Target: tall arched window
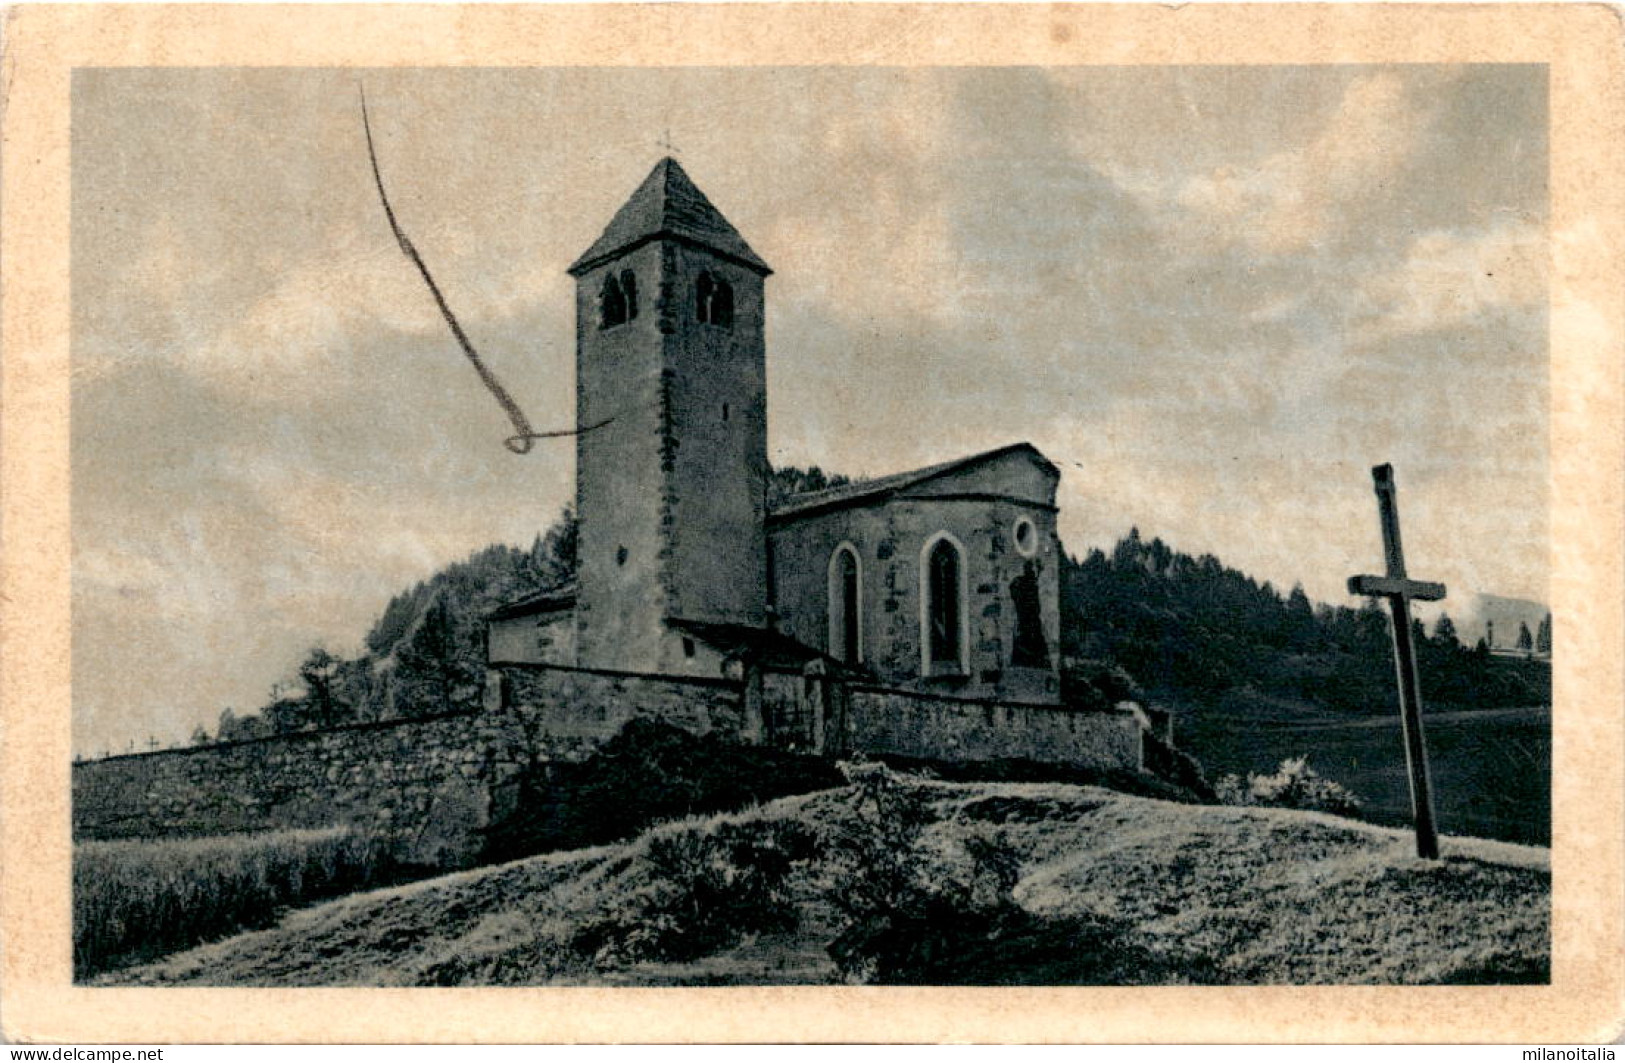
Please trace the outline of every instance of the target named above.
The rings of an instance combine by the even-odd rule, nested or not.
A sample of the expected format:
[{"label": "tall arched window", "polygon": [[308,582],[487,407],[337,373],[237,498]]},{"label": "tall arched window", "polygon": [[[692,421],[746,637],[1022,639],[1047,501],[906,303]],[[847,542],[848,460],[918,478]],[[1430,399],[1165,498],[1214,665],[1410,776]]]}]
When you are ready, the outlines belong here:
[{"label": "tall arched window", "polygon": [[966,657],[966,607],[962,549],[950,534],[943,532],[931,537],[922,552],[921,641],[923,675],[955,675],[968,673]]},{"label": "tall arched window", "polygon": [[731,328],[733,321],[733,296],[731,285],[725,280],[703,270],[697,277],[695,286],[696,306],[696,319],[700,322]]},{"label": "tall arched window", "polygon": [[849,543],[843,543],[832,553],[828,570],[828,653],[846,664],[859,664],[863,659],[861,601],[862,590],[860,562],[855,548]]},{"label": "tall arched window", "polygon": [[600,319],[600,329],[606,329],[625,323],[628,319],[626,298],[621,283],[613,273],[608,273],[605,277],[599,301]]}]

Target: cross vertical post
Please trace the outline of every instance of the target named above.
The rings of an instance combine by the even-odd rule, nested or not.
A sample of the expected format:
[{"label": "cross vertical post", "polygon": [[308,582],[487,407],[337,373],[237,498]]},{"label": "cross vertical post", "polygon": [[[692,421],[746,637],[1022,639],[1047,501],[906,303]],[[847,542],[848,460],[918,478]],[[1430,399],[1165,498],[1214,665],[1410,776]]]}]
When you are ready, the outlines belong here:
[{"label": "cross vertical post", "polygon": [[1349,593],[1386,598],[1390,607],[1396,671],[1412,803],[1418,857],[1437,860],[1439,852],[1430,777],[1422,720],[1422,707],[1409,600],[1443,600],[1446,592],[1444,585],[1412,580],[1407,577],[1397,510],[1397,491],[1391,465],[1385,464],[1371,469],[1379,508],[1386,564],[1386,576],[1353,576],[1349,581]]}]

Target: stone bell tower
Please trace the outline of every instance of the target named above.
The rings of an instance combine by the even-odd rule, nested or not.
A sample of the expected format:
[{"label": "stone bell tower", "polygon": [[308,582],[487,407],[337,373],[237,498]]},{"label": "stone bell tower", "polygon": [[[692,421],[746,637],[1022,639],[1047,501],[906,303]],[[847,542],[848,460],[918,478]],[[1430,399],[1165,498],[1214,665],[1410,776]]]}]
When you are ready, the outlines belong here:
[{"label": "stone bell tower", "polygon": [[765,481],[767,469],[763,281],[772,272],[671,157],[659,162],[591,247],[569,268],[577,283],[577,424],[586,430],[577,441],[577,511],[580,522],[576,649],[579,666],[641,672],[682,671],[683,639],[666,621],[681,620],[762,626],[766,617]]}]

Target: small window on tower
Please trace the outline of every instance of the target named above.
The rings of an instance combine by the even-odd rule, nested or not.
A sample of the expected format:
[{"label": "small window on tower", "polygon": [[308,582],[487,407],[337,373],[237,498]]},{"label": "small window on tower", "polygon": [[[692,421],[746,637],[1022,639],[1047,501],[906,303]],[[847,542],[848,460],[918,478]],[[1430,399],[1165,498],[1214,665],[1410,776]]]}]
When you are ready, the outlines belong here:
[{"label": "small window on tower", "polygon": [[731,328],[733,320],[733,295],[731,287],[725,280],[714,276],[707,271],[702,271],[696,281],[696,319],[700,322]]},{"label": "small window on tower", "polygon": [[620,275],[620,283],[626,310],[624,319],[629,321],[635,319],[638,314],[638,293],[635,275],[632,270],[624,270]]},{"label": "small window on tower", "polygon": [[725,281],[719,280],[714,300],[712,323],[725,328],[731,328],[733,321],[733,294],[731,286]]},{"label": "small window on tower", "polygon": [[625,323],[628,319],[626,297],[620,282],[613,273],[606,275],[600,296],[599,304],[601,329],[607,329]]}]

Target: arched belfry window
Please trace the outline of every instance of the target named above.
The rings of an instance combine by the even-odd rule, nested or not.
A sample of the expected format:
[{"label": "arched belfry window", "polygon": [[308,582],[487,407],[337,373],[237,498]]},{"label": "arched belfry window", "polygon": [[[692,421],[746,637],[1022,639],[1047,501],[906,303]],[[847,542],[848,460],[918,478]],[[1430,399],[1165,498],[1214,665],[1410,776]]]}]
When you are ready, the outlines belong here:
[{"label": "arched belfry window", "polygon": [[921,571],[921,643],[923,676],[967,674],[966,589],[962,548],[950,533],[942,532],[928,540],[922,552]]},{"label": "arched belfry window", "polygon": [[700,322],[731,328],[733,321],[733,294],[731,286],[727,281],[703,270],[697,277],[695,286],[696,306],[696,319]]},{"label": "arched belfry window", "polygon": [[[629,320],[628,303],[621,279],[613,273],[608,273],[605,277],[599,299],[600,329],[607,329],[624,323]],[[627,271],[621,275],[631,280],[631,271]]]},{"label": "arched belfry window", "polygon": [[849,543],[843,543],[832,553],[828,569],[828,653],[845,664],[855,665],[863,661],[862,622],[862,585],[861,564],[856,549]]},{"label": "arched belfry window", "polygon": [[635,274],[632,270],[623,270],[620,275],[620,286],[622,291],[625,307],[625,320],[629,321],[635,319],[638,315],[638,292]]}]

